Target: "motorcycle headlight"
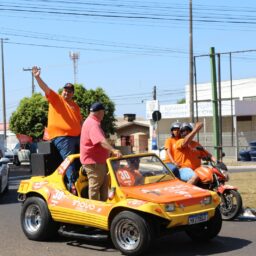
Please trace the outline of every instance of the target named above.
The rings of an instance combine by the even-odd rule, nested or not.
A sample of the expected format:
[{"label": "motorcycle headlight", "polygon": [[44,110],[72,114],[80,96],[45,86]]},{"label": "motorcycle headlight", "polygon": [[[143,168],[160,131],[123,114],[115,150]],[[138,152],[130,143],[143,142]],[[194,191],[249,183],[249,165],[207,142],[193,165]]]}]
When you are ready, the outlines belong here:
[{"label": "motorcycle headlight", "polygon": [[165,211],[167,212],[171,212],[175,211],[175,204],[173,203],[168,203],[170,204],[166,204],[165,207]]},{"label": "motorcycle headlight", "polygon": [[205,196],[201,202],[201,204],[206,205],[208,205],[212,203],[212,197],[211,196],[207,196],[206,198]]}]

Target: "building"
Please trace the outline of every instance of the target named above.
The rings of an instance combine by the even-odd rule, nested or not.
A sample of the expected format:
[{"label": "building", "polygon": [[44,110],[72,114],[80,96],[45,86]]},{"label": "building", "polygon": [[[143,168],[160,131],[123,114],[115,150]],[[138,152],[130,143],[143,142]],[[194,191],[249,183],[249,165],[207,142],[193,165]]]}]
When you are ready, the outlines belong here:
[{"label": "building", "polygon": [[149,131],[149,121],[141,118],[136,118],[136,114],[124,114],[123,118],[122,116],[117,118],[116,127],[116,134],[110,138],[115,141],[115,145],[122,148],[123,153],[143,153],[148,151]]},{"label": "building", "polygon": [[[231,85],[231,81],[222,81],[218,95],[220,123],[221,142],[223,149],[228,157],[233,158],[238,158],[239,151],[248,148],[250,142],[256,139],[256,78],[250,78],[248,79],[233,80]],[[190,121],[189,87],[187,84],[186,89],[186,104],[178,104],[162,105],[157,101],[151,101],[147,102],[147,118],[150,122],[150,137],[151,141],[155,130],[154,126],[156,125],[152,120],[152,112],[155,110],[160,110],[162,118],[157,124],[157,133],[159,146],[163,145],[165,140],[169,135],[170,124],[175,121],[186,122]],[[197,139],[212,152],[214,151],[213,134],[213,111],[212,90],[212,86],[209,82],[202,84],[198,84],[194,94],[196,96],[194,99],[194,112],[195,120],[198,120],[204,123],[204,127]]]}]

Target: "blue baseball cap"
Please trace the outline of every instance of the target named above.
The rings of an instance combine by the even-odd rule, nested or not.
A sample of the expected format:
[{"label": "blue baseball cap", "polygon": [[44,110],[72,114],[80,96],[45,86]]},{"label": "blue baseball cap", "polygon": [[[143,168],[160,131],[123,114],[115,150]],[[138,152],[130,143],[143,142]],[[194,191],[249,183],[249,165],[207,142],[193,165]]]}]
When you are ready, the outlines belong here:
[{"label": "blue baseball cap", "polygon": [[74,92],[74,85],[71,83],[66,83],[63,88],[66,89],[70,90],[70,91]]},{"label": "blue baseball cap", "polygon": [[101,110],[105,110],[105,109],[104,105],[100,102],[96,102],[92,104],[90,108],[90,112],[95,112]]}]

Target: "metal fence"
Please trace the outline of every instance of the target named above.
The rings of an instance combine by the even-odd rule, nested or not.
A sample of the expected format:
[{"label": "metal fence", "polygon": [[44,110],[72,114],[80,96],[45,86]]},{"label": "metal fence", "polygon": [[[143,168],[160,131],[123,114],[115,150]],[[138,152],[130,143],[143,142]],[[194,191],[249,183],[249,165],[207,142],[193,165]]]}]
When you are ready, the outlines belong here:
[{"label": "metal fence", "polygon": [[[231,159],[238,160],[239,158],[239,152],[243,150],[249,150],[250,148],[250,142],[255,141],[256,141],[256,132],[240,132],[236,134],[234,133],[228,132],[224,132],[226,133],[222,133],[222,146],[223,152],[225,152],[226,157]],[[197,140],[212,153],[214,152],[213,138],[213,134],[211,133],[200,133],[199,136],[195,137],[196,141]],[[159,138],[158,145],[160,147],[164,145],[165,141],[170,135],[168,134],[159,134]]]}]

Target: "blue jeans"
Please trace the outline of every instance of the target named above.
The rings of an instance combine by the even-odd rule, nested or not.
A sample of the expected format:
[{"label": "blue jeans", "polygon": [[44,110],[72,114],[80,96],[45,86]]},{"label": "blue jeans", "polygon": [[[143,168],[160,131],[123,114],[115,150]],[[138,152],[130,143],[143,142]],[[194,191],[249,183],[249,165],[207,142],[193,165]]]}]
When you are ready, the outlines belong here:
[{"label": "blue jeans", "polygon": [[[59,152],[63,160],[69,155],[72,154],[79,153],[80,137],[81,136],[61,136],[53,139],[52,141]],[[68,188],[70,188],[73,182],[74,183],[76,181],[78,173],[77,174],[78,170],[76,172],[74,163],[72,163],[68,168],[66,174],[66,176],[68,180]]]},{"label": "blue jeans", "polygon": [[180,168],[179,171],[180,175],[180,179],[186,182],[192,178],[195,174],[195,173],[191,168],[185,167],[184,168]]},{"label": "blue jeans", "polygon": [[179,170],[177,166],[171,163],[166,163],[166,164],[168,167],[173,173],[177,178],[180,178],[180,175]]}]

